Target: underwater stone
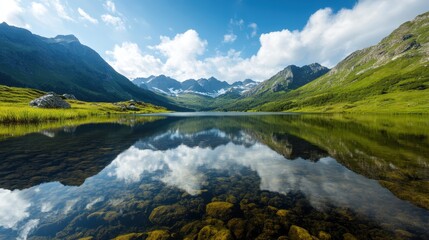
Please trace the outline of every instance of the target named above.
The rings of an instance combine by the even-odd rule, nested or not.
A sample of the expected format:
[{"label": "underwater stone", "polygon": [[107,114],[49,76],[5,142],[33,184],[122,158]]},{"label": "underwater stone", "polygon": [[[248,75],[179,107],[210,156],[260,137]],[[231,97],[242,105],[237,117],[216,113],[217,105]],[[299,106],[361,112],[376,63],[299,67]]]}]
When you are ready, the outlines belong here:
[{"label": "underwater stone", "polygon": [[323,231],[320,231],[318,234],[318,238],[321,240],[329,240],[331,239],[331,235],[330,234]]},{"label": "underwater stone", "polygon": [[113,240],[129,240],[140,239],[140,237],[144,234],[142,233],[128,233],[130,234],[126,234],[115,237]]},{"label": "underwater stone", "polygon": [[288,215],[289,211],[284,209],[281,209],[277,211],[276,214],[277,216],[282,217],[286,217]]},{"label": "underwater stone", "polygon": [[206,211],[207,215],[212,216],[210,217],[218,218],[222,220],[226,220],[230,218],[232,212],[233,204],[226,202],[210,202],[206,207]]},{"label": "underwater stone", "polygon": [[192,236],[198,234],[199,231],[202,227],[203,225],[200,220],[199,222],[198,220],[196,221],[194,221],[185,225],[180,229],[180,233],[185,236]]},{"label": "underwater stone", "polygon": [[343,235],[343,240],[357,240],[357,238],[353,235],[350,233],[346,233],[344,234]]},{"label": "underwater stone", "polygon": [[186,214],[186,208],[182,206],[178,205],[162,205],[164,206],[155,207],[157,208],[153,209],[149,217],[149,220],[153,223],[161,225],[173,225],[178,221],[182,219]]},{"label": "underwater stone", "polygon": [[245,235],[246,220],[239,218],[234,218],[230,220],[227,225],[230,230],[231,230],[233,234],[237,239],[242,239]]},{"label": "underwater stone", "polygon": [[217,240],[232,240],[233,238],[229,230],[225,228],[219,228],[215,226],[210,225],[206,225],[208,226],[203,227],[198,234],[198,240],[204,240],[208,239]]},{"label": "underwater stone", "polygon": [[288,237],[289,235],[290,240],[313,240],[312,236],[311,236],[307,230],[298,226],[294,225],[292,225],[289,230]]},{"label": "underwater stone", "polygon": [[148,238],[147,236],[146,240],[166,240],[170,239],[170,234],[165,230],[155,230],[148,233]]}]

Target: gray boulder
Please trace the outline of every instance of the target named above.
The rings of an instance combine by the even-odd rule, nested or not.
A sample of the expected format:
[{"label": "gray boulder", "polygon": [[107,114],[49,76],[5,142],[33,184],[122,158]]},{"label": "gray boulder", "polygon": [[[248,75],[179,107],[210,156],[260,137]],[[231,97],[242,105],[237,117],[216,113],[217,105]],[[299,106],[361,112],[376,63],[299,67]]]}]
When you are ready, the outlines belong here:
[{"label": "gray boulder", "polygon": [[77,100],[77,98],[72,94],[63,94],[62,97],[66,99],[75,100]]},{"label": "gray boulder", "polygon": [[59,96],[53,93],[48,93],[48,94],[33,100],[30,102],[30,106],[41,108],[64,108],[66,109],[71,108],[70,104],[65,101]]}]

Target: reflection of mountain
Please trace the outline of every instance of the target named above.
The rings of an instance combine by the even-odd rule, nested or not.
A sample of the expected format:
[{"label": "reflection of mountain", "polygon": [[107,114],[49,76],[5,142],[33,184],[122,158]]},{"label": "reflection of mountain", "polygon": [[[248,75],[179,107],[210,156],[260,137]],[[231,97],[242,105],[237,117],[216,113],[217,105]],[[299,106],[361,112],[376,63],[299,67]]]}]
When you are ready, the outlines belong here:
[{"label": "reflection of mountain", "polygon": [[[176,187],[192,195],[196,196],[204,192],[210,191],[210,187],[206,183],[211,181],[210,176],[206,173],[211,171],[226,172],[231,176],[245,169],[249,169],[257,174],[260,189],[285,195],[291,192],[300,192],[304,194],[314,208],[321,209],[332,206],[339,208],[351,209],[364,216],[372,216],[381,222],[388,219],[391,224],[397,224],[410,227],[424,228],[429,227],[424,220],[428,217],[427,212],[422,211],[417,207],[396,197],[390,192],[375,181],[350,171],[331,157],[322,158],[316,163],[300,158],[293,161],[286,161],[283,156],[261,143],[256,143],[248,147],[230,142],[225,145],[220,145],[214,148],[209,147],[189,146],[182,144],[172,148],[163,150],[155,149],[140,149],[133,146],[120,154],[106,169],[109,175],[127,183],[140,183],[142,178],[156,174],[156,178],[170,187]],[[411,224],[407,220],[412,217],[418,221]]]},{"label": "reflection of mountain", "polygon": [[235,144],[243,145],[248,147],[254,144],[255,142],[252,138],[241,131],[227,133],[215,128],[209,129],[194,133],[184,133],[180,131],[180,128],[175,129],[173,125],[171,129],[159,135],[149,136],[145,138],[141,138],[134,146],[140,149],[146,149],[161,150],[174,149],[181,145],[184,145],[192,148],[194,147],[209,148],[213,149],[221,145],[225,145],[231,142]]},{"label": "reflection of mountain", "polygon": [[285,117],[281,120],[277,117],[267,117],[262,120],[266,123],[259,124],[260,128],[269,127],[297,136],[326,151],[334,158],[342,164],[353,171],[378,181],[399,197],[412,202],[422,207],[429,209],[429,124],[424,118],[416,116],[402,116],[398,118],[386,116],[336,116],[302,115],[293,117]]},{"label": "reflection of mountain", "polygon": [[277,116],[196,117],[192,118],[171,118],[132,127],[111,124],[79,126],[74,132],[59,132],[52,138],[37,134],[9,139],[0,143],[0,187],[11,189],[29,187],[43,182],[58,181],[68,185],[80,185],[88,177],[97,173],[113,160],[118,154],[133,145],[140,150],[158,150],[165,151],[182,146],[191,148],[214,149],[231,143],[244,146],[248,149],[258,142],[267,146],[287,159],[295,160],[299,158],[314,161],[329,155],[351,170],[378,181],[399,197],[410,201],[422,207],[429,208],[429,159],[429,123],[418,117],[384,118],[380,116],[374,117],[360,117],[356,119],[344,116],[283,115]]},{"label": "reflection of mountain", "polygon": [[45,182],[59,181],[66,185],[81,185],[87,177],[93,176],[99,172],[115,158],[119,153],[126,149],[141,137],[152,133],[166,121],[161,120],[160,122],[148,123],[134,127],[129,127],[125,125],[113,124],[92,124],[82,125],[70,132],[68,127],[56,132],[49,132],[35,133],[15,138],[11,138],[1,142],[0,147],[0,188],[15,189],[27,188]]},{"label": "reflection of mountain", "polygon": [[[429,124],[424,119],[409,117],[399,120],[378,117],[326,116],[298,115],[263,116],[250,115],[230,117],[201,117],[183,118],[173,117],[147,123],[130,126],[114,124],[84,125],[59,131],[51,131],[8,139],[0,144],[0,172],[0,183],[9,188],[27,188],[22,190],[0,189],[0,215],[9,217],[0,219],[0,238],[11,239],[22,233],[29,233],[24,229],[33,229],[29,236],[42,239],[90,236],[99,239],[108,239],[126,232],[145,232],[160,227],[147,219],[159,205],[179,206],[193,212],[169,230],[176,233],[187,223],[203,219],[206,206],[210,201],[232,201],[238,212],[234,217],[246,218],[247,223],[252,222],[248,214],[253,214],[261,223],[260,230],[265,229],[264,219],[283,221],[276,213],[277,209],[287,209],[288,223],[306,227],[315,235],[321,230],[317,226],[324,226],[335,232],[332,239],[340,239],[346,228],[360,239],[371,239],[367,233],[377,228],[367,221],[383,222],[383,228],[409,231],[417,239],[427,239],[429,212],[415,205],[424,206],[427,193],[428,166]],[[47,183],[28,188],[33,185],[48,181],[58,181],[79,187],[65,186],[57,182]],[[259,211],[254,211],[254,207],[271,214],[261,220]],[[261,232],[255,233],[248,238],[254,239]],[[338,212],[343,220],[333,217]],[[288,232],[289,226],[277,233]],[[401,200],[396,195],[413,203]],[[17,170],[12,175],[10,169]]]}]

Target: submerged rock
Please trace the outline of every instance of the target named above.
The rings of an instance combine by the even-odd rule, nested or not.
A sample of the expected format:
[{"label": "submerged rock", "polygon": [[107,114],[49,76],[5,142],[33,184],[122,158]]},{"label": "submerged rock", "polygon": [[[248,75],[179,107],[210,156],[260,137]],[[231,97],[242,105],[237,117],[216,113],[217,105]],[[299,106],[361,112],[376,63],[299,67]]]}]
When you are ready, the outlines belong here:
[{"label": "submerged rock", "polygon": [[155,230],[150,232],[149,231],[147,239],[145,240],[166,240],[170,239],[170,235],[168,231],[164,230]]},{"label": "submerged rock", "polygon": [[41,108],[62,108],[66,109],[71,108],[71,105],[65,101],[59,96],[53,93],[49,93],[41,97],[35,99],[30,102],[30,106]]},{"label": "submerged rock", "polygon": [[288,215],[289,211],[284,209],[281,209],[277,211],[276,214],[277,216],[282,217],[286,217]]},{"label": "submerged rock", "polygon": [[203,227],[198,234],[198,240],[214,239],[217,240],[232,240],[233,238],[229,230],[225,228],[221,228],[210,225],[206,225],[208,226]]},{"label": "submerged rock", "polygon": [[329,240],[331,239],[331,235],[330,234],[323,231],[320,231],[318,235],[318,238],[321,240]]},{"label": "submerged rock", "polygon": [[173,225],[178,221],[185,217],[186,213],[186,208],[182,206],[178,205],[162,205],[164,206],[155,207],[157,208],[153,209],[149,217],[149,220],[153,223],[161,225]]},{"label": "submerged rock", "polygon": [[127,233],[129,234],[120,235],[114,238],[113,240],[128,240],[141,239],[141,238],[143,235],[143,233]]},{"label": "submerged rock", "polygon": [[313,240],[312,236],[311,236],[307,230],[298,226],[294,225],[293,224],[290,228],[288,235],[290,239],[291,240]]},{"label": "submerged rock", "polygon": [[231,217],[232,209],[234,205],[228,202],[210,202],[206,207],[206,212],[209,216],[223,220],[226,220],[230,218]]},{"label": "submerged rock", "polygon": [[244,219],[238,218],[234,218],[230,220],[227,225],[237,239],[241,239],[245,237],[246,229],[246,222]]},{"label": "submerged rock", "polygon": [[353,235],[350,233],[347,233],[343,234],[343,239],[346,240],[357,240],[357,238]]}]

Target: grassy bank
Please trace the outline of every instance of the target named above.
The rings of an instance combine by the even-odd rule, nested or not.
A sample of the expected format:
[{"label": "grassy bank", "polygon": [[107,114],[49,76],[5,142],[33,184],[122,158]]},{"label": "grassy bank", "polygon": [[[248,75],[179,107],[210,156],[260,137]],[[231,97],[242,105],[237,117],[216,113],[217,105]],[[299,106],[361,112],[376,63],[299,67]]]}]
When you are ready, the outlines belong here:
[{"label": "grassy bank", "polygon": [[130,105],[130,102],[109,103],[91,102],[86,102],[75,100],[67,100],[71,105],[71,109],[42,109],[29,106],[30,101],[45,94],[44,92],[33,89],[9,87],[5,86],[0,86],[0,123],[39,123],[53,121],[63,121],[75,119],[80,119],[104,117],[113,114],[137,114],[144,113],[167,112],[165,108],[149,104],[138,102],[134,103],[139,110],[138,111],[124,110],[124,106]]}]

